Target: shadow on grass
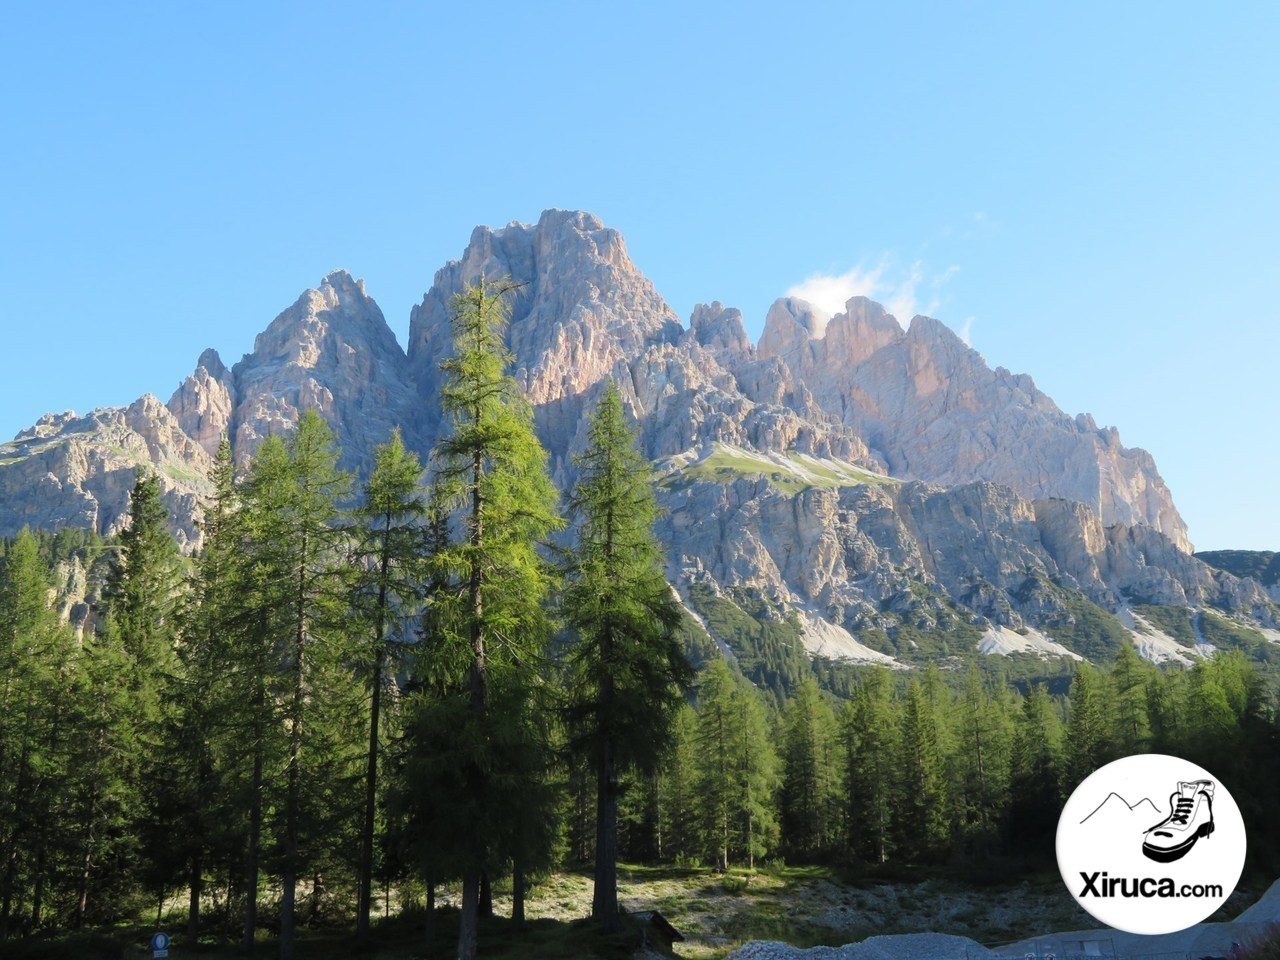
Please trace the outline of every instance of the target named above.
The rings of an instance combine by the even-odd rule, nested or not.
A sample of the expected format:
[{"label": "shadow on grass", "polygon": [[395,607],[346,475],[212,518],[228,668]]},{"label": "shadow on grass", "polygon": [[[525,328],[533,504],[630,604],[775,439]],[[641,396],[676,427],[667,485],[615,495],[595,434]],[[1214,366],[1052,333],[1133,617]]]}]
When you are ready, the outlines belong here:
[{"label": "shadow on grass", "polygon": [[[639,925],[625,917],[623,932],[609,935],[590,923],[541,919],[530,921],[523,930],[517,928],[506,918],[481,919],[479,955],[488,960],[628,960],[643,941]],[[434,942],[429,948],[425,941],[425,916],[420,912],[410,912],[375,923],[369,943],[358,943],[349,930],[299,929],[295,945],[296,960],[453,960],[458,932],[458,911],[445,909],[438,912]],[[5,943],[0,953],[6,960],[140,960],[151,956],[148,944],[151,930],[135,927],[45,934]],[[262,935],[251,953],[232,943],[203,942],[193,949],[176,939],[169,952],[170,960],[183,960],[188,957],[204,960],[270,960],[279,952],[276,938]]]}]

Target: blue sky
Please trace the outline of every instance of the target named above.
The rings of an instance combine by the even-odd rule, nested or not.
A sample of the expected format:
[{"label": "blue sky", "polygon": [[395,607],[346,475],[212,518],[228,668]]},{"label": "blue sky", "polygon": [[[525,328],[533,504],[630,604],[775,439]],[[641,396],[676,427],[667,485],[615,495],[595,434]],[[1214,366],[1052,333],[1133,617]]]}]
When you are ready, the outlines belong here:
[{"label": "blue sky", "polygon": [[1154,455],[1199,548],[1280,549],[1274,371],[1280,352],[1280,59],[1280,5],[1148,3],[726,4],[607,4],[349,5],[313,4],[10,4],[0,45],[1,194],[0,435],[8,437],[46,411],[125,403],[148,390],[166,399],[206,345],[233,363],[272,317],[335,266],[365,278],[400,339],[437,266],[460,254],[474,225],[535,219],[544,207],[587,208],[624,233],[633,257],[682,316],[713,298],[741,308],[755,337],[771,300],[798,286],[834,295],[853,288],[947,321],[993,364],[1028,373],[1069,413],[1087,411]]}]

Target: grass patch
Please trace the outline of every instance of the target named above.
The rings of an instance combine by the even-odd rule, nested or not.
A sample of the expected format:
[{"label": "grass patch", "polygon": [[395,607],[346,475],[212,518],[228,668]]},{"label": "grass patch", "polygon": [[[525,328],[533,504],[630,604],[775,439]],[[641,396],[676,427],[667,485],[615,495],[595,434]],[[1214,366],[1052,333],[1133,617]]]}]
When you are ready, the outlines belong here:
[{"label": "grass patch", "polygon": [[852,465],[822,460],[793,452],[786,454],[786,463],[781,463],[766,456],[742,449],[717,445],[712,453],[667,477],[662,483],[671,488],[681,487],[693,482],[708,482],[729,484],[741,478],[764,477],[772,487],[791,496],[816,488],[833,488],[866,484],[881,485],[895,482],[891,479]]},{"label": "grass patch", "polygon": [[1187,647],[1194,647],[1196,643],[1195,631],[1191,619],[1191,611],[1184,607],[1143,604],[1136,604],[1132,609],[1158,629],[1171,637],[1180,644]]}]

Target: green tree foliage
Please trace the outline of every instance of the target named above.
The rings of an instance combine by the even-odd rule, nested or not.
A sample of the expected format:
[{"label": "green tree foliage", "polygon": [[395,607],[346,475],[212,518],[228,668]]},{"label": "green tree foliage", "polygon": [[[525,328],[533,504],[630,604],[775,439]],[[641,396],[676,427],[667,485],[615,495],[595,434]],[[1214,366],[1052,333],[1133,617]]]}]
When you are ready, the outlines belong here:
[{"label": "green tree foliage", "polygon": [[1012,799],[1008,815],[1012,848],[1042,853],[1046,858],[1052,849],[1052,839],[1061,805],[1062,751],[1062,723],[1051,697],[1042,685],[1033,685],[1022,702],[1022,715],[1013,744],[1011,787]]},{"label": "green tree foliage", "polygon": [[593,918],[611,933],[621,928],[617,899],[618,807],[622,774],[634,771],[643,776],[653,775],[670,738],[672,719],[681,697],[680,687],[691,679],[692,671],[675,632],[683,617],[665,577],[663,555],[652,529],[658,514],[649,464],[640,454],[616,387],[610,380],[589,422],[587,448],[576,460],[581,473],[571,499],[571,512],[578,521],[575,548],[571,551],[563,599],[564,614],[577,639],[568,652],[574,681],[571,692],[570,721],[576,744],[592,758],[596,776],[596,822]]},{"label": "green tree foliage", "polygon": [[280,935],[282,960],[292,956],[298,878],[314,874],[338,855],[338,842],[346,837],[358,806],[356,779],[361,741],[358,718],[357,641],[351,630],[346,536],[340,523],[340,504],[349,492],[351,477],[337,468],[338,453],[333,434],[318,413],[308,409],[288,437],[268,437],[260,447],[243,488],[244,551],[250,562],[259,619],[253,640],[267,650],[275,667],[268,682],[268,695],[277,719],[263,734],[281,738],[277,748],[283,760],[283,776],[269,779],[276,841],[275,859],[281,876]]},{"label": "green tree foliage", "polygon": [[957,773],[954,785],[958,833],[974,856],[982,856],[995,848],[1001,814],[1007,804],[1010,773],[1010,755],[1014,726],[1003,684],[994,691],[985,684],[976,664],[971,663],[964,676],[964,687],[954,706],[956,736],[954,745]]},{"label": "green tree foliage", "polygon": [[462,534],[438,552],[432,564],[461,589],[434,596],[432,602],[446,609],[438,620],[445,630],[436,653],[445,661],[466,663],[466,712],[457,716],[457,789],[436,798],[437,805],[455,804],[455,858],[462,868],[463,896],[458,953],[460,960],[475,957],[481,875],[501,869],[513,852],[503,847],[505,823],[518,813],[494,772],[498,744],[507,742],[511,731],[498,729],[504,718],[490,707],[489,686],[496,681],[506,690],[531,689],[537,678],[533,665],[545,648],[549,628],[542,604],[553,584],[553,574],[537,549],[562,522],[556,511],[556,493],[547,474],[546,454],[535,436],[531,408],[506,370],[512,360],[503,340],[512,283],[489,283],[482,278],[453,298],[454,355],[440,364],[445,376],[441,401],[451,429],[438,448],[440,466],[436,476],[446,504],[456,510]]},{"label": "green tree foliage", "polygon": [[70,638],[48,606],[48,572],[39,557],[37,539],[25,528],[7,549],[0,572],[0,941],[7,939],[24,890],[33,891],[29,926],[39,927],[55,847],[51,826],[58,821],[58,800],[66,785],[65,757],[69,744],[63,721],[64,685],[73,668]]},{"label": "green tree foliage", "polygon": [[[398,665],[391,657],[392,650],[404,648],[405,628],[416,611],[424,533],[421,522],[428,509],[420,491],[422,468],[417,456],[405,449],[398,429],[388,442],[376,448],[374,466],[365,486],[363,501],[355,513],[359,542],[357,595],[370,626],[370,648],[366,656],[369,694],[369,726],[358,884],[357,939],[368,939],[374,870],[375,836],[378,805],[379,748],[382,735],[384,690]],[[402,641],[396,646],[390,645],[393,639]]]},{"label": "green tree foliage", "polygon": [[658,784],[658,835],[655,849],[659,860],[684,861],[700,855],[698,836],[700,803],[696,789],[697,768],[698,718],[693,708],[686,703],[677,710],[673,719],[672,739],[664,758]]},{"label": "green tree foliage", "polygon": [[1110,760],[1112,739],[1108,706],[1111,695],[1104,676],[1088,664],[1081,664],[1071,685],[1069,719],[1066,731],[1065,770],[1064,789],[1069,792],[1091,773]]},{"label": "green tree foliage", "polygon": [[833,844],[834,830],[833,804],[836,798],[836,778],[839,768],[834,758],[834,717],[812,678],[802,681],[786,705],[782,720],[782,751],[783,777],[779,803],[781,820],[788,850],[802,858],[811,858]]},{"label": "green tree foliage", "polygon": [[896,845],[914,859],[928,860],[941,856],[949,837],[947,781],[941,744],[939,708],[926,686],[913,678],[909,684],[904,704],[900,762],[900,795],[896,836]]},{"label": "green tree foliage", "polygon": [[847,809],[845,832],[848,846],[857,856],[874,863],[886,862],[892,847],[892,832],[896,795],[896,758],[899,753],[899,722],[897,710],[891,699],[892,679],[887,668],[877,667],[869,671],[843,716],[846,766],[845,792]]},{"label": "green tree foliage", "polygon": [[[735,863],[752,863],[777,844],[778,832],[775,796],[779,786],[779,762],[771,741],[763,703],[753,686],[731,672],[724,660],[713,661],[699,678],[698,714],[693,723],[693,811],[701,853],[722,872]],[[671,816],[673,829],[683,831],[687,818]]]}]

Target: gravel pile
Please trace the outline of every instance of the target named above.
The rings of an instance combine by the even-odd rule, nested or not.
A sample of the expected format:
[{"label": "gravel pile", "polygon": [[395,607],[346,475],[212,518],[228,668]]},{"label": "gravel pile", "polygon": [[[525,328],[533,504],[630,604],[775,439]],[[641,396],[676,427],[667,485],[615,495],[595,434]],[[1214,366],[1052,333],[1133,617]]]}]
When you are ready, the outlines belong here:
[{"label": "gravel pile", "polygon": [[727,960],[986,960],[995,956],[991,951],[969,938],[935,933],[875,936],[862,942],[838,947],[820,947],[801,949],[780,942],[754,941],[747,944],[730,954]]}]

